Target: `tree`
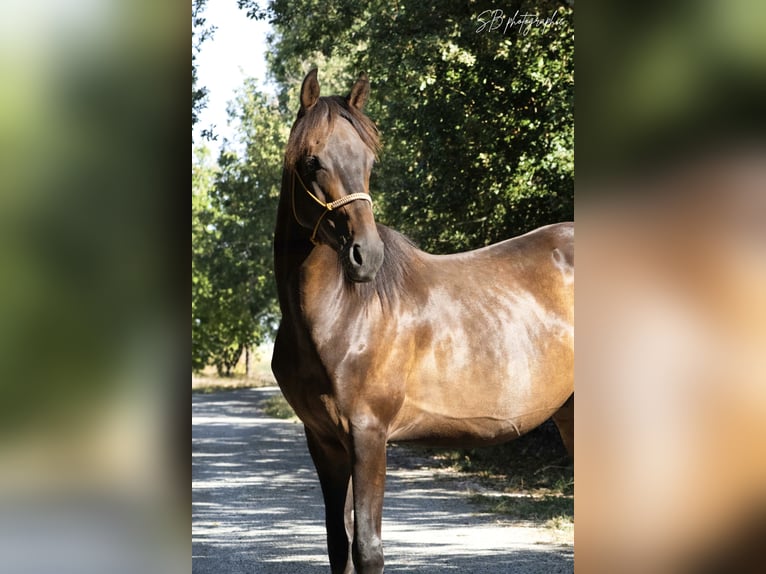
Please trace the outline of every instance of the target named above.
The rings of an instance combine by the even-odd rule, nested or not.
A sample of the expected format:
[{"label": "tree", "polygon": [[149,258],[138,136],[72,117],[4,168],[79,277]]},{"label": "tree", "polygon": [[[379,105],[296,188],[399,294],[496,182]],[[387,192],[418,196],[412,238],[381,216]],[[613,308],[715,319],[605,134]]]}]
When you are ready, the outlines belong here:
[{"label": "tree", "polygon": [[[203,14],[207,0],[192,0],[192,129],[199,122],[199,115],[206,105],[208,91],[206,87],[198,85],[197,70],[196,60],[201,48],[202,43],[213,36],[216,27],[206,26],[206,19]],[[215,139],[211,129],[206,129],[202,131],[202,136],[207,139]],[[192,140],[194,137],[194,132],[192,131]]]},{"label": "tree", "polygon": [[199,370],[211,362],[216,353],[216,344],[217,336],[215,332],[219,317],[214,277],[211,271],[212,253],[215,245],[219,218],[212,202],[211,197],[217,170],[210,164],[210,154],[208,148],[200,148],[195,151],[195,160],[192,167],[192,370]]},{"label": "tree", "polygon": [[247,81],[228,113],[239,127],[238,141],[224,143],[216,169],[211,166],[204,152],[199,152],[193,171],[193,218],[192,313],[193,369],[198,369],[213,363],[222,375],[228,375],[244,349],[257,345],[273,333],[277,308],[272,266],[271,238],[280,182],[281,153],[286,142],[288,124],[266,97],[258,92],[253,81]]}]

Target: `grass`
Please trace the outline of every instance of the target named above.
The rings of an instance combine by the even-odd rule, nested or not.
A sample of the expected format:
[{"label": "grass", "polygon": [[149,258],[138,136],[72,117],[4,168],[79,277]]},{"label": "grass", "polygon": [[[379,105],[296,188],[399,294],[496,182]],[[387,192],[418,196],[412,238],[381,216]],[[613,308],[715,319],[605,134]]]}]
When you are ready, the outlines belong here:
[{"label": "grass", "polygon": [[265,400],[262,405],[265,413],[269,416],[273,418],[288,419],[297,418],[293,410],[284,397],[280,394],[271,397]]},{"label": "grass", "polygon": [[206,394],[245,388],[250,388],[276,385],[270,368],[271,346],[265,345],[252,351],[250,361],[250,376],[246,375],[246,369],[244,363],[244,354],[240,361],[233,370],[231,376],[225,377],[218,376],[215,367],[207,367],[203,371],[192,374],[192,392]]},{"label": "grass", "polygon": [[213,380],[198,383],[192,387],[192,393],[208,394],[225,391],[229,391],[246,388],[253,388],[265,386],[261,381],[255,380],[222,380],[220,383]]},{"label": "grass", "polygon": [[573,512],[571,516],[567,515],[555,516],[545,522],[545,527],[554,530],[566,532],[573,532],[574,526]]},{"label": "grass", "polygon": [[488,512],[501,514],[515,520],[528,521],[546,521],[546,526],[558,529],[563,529],[573,522],[574,506],[573,496],[565,496],[552,494],[539,496],[529,494],[490,496],[483,494],[474,494],[470,499]]},{"label": "grass", "polygon": [[574,528],[574,467],[561,443],[556,426],[549,422],[519,439],[497,446],[473,449],[425,450],[428,456],[442,466],[454,468],[464,475],[472,478],[492,494],[477,493],[470,498],[484,511],[502,515],[514,520],[529,521],[545,521],[546,527],[563,532]]}]

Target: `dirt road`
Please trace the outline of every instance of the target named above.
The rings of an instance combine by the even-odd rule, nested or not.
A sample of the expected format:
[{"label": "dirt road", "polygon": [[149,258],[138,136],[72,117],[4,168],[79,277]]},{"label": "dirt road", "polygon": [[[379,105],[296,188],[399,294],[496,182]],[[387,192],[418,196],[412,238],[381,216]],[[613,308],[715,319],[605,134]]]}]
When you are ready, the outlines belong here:
[{"label": "dirt road", "polygon": [[[327,574],[322,495],[299,423],[265,417],[259,404],[277,391],[274,387],[192,395],[193,567],[194,574],[282,573],[289,574]],[[503,522],[493,515],[482,514],[467,499],[466,485],[452,472],[423,467],[425,462],[401,447],[390,447],[383,524],[383,534],[387,573],[437,574],[445,572],[543,574],[573,573],[573,545],[556,540],[555,532],[534,525]]]}]

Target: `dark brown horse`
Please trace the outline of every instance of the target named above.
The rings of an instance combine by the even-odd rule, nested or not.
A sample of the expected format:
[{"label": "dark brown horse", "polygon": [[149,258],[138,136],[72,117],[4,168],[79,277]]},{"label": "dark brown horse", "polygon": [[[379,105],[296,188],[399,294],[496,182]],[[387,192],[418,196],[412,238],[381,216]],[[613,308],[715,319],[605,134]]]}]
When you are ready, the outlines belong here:
[{"label": "dark brown horse", "polygon": [[369,93],[369,81],[362,75],[347,97],[320,97],[316,69],[307,74],[301,89],[301,106],[287,146],[274,243],[276,276],[282,316],[271,365],[283,393],[305,425],[308,446],[320,480],[325,503],[328,549],[332,572],[366,574],[383,572],[381,519],[386,471],[386,441],[416,441],[440,445],[488,445],[513,439],[553,417],[571,454],[573,438],[573,224],[555,224],[476,251],[447,256],[434,256],[418,250],[402,235],[374,221],[368,179],[379,146],[376,126],[361,112]]}]

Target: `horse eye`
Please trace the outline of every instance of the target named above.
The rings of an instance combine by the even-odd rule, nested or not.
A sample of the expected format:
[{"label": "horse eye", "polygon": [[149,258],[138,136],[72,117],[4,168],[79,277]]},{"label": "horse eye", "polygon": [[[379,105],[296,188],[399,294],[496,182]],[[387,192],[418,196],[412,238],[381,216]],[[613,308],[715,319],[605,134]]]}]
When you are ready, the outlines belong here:
[{"label": "horse eye", "polygon": [[319,160],[316,156],[307,156],[305,159],[305,164],[307,169],[312,170],[317,170],[321,169],[321,164]]}]

